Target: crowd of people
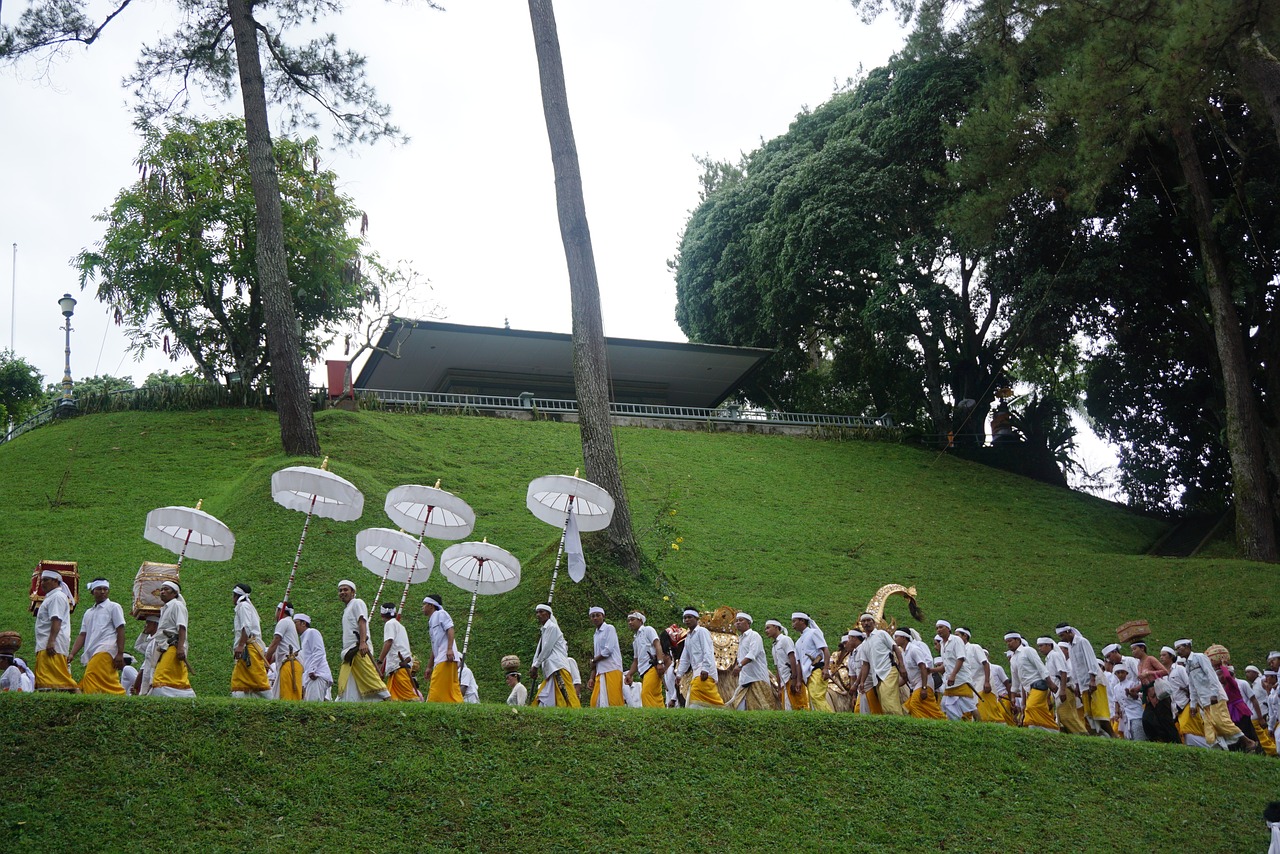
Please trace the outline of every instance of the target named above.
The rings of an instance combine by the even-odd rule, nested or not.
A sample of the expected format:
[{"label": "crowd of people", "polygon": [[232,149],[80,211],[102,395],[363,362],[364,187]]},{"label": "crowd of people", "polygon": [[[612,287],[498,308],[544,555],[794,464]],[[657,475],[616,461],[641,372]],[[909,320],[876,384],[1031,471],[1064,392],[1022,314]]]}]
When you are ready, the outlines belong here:
[{"label": "crowd of people", "polygon": [[[1003,635],[1007,667],[992,658],[967,629],[938,619],[932,649],[914,629],[887,630],[870,612],[831,649],[819,625],[805,612],[790,614],[792,637],[780,619],[765,620],[770,655],[750,613],[735,614],[736,656],[730,667],[719,666],[713,637],[696,608],[683,611],[682,623],[658,632],[638,610],[625,617],[632,636],[629,667],[618,633],[599,606],[587,613],[594,628],[591,660],[580,670],[550,605],[535,607],[540,636],[524,683],[517,656],[504,657],[510,705],[593,707],[674,707],[839,712],[985,722],[1064,732],[1275,754],[1280,714],[1280,651],[1269,652],[1265,669],[1247,666],[1240,677],[1222,657],[1216,662],[1184,637],[1152,654],[1144,638],[1103,646],[1099,658],[1091,641],[1066,622],[1031,642],[1015,631]],[[369,609],[349,579],[336,588],[342,606],[339,672],[334,680],[322,634],[308,615],[280,602],[272,635],[265,637],[249,584],[232,588],[231,696],[298,700],[480,702],[475,677],[458,652],[453,621],[438,594],[421,601],[431,650],[420,668],[396,603],[381,604],[382,646],[372,643]],[[73,691],[120,695],[193,696],[188,659],[188,611],[178,582],[164,581],[156,591],[162,604],[127,652],[123,608],[110,599],[110,582],[98,577],[87,584],[95,603],[82,614],[80,632],[71,637],[71,594],[58,571],[45,571],[39,580],[43,599],[35,616],[35,670],[11,653],[0,653],[0,691]],[[78,654],[85,670],[77,683],[69,665]]]}]

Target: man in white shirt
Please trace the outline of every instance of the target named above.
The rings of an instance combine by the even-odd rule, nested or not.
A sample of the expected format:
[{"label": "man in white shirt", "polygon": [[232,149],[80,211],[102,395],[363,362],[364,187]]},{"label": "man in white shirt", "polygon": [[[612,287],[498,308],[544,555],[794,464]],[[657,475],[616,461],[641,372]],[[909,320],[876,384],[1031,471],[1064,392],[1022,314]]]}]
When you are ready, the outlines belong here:
[{"label": "man in white shirt", "polygon": [[[1011,690],[1014,702],[1022,712],[1021,726],[1055,732],[1059,730],[1049,703],[1049,695],[1056,690],[1056,678],[1050,674],[1036,653],[1017,632],[1011,632],[1004,635],[1010,653],[1009,666]],[[1041,646],[1053,647],[1050,638],[1040,638]]]},{"label": "man in white shirt", "polygon": [[8,652],[0,653],[0,692],[10,692],[19,693],[28,691],[21,669],[15,664],[15,656]]},{"label": "man in white shirt", "polygon": [[87,694],[107,694],[121,696],[125,694],[119,675],[124,666],[125,633],[124,628],[125,622],[121,606],[109,598],[109,582],[103,578],[95,578],[87,585],[95,602],[82,616],[81,629],[70,650],[69,659],[82,652],[81,663],[87,666],[79,685],[81,692]]},{"label": "man in white shirt", "polygon": [[421,700],[410,674],[413,661],[407,631],[402,623],[396,617],[398,607],[393,601],[381,604],[380,613],[383,620],[383,641],[378,662],[379,668],[384,676],[391,699],[403,701],[417,701]]},{"label": "man in white shirt", "polygon": [[231,696],[238,698],[256,697],[270,700],[271,688],[267,673],[266,650],[262,640],[260,617],[250,598],[251,587],[244,583],[235,585],[232,592],[234,612],[233,631],[235,639],[233,645],[233,669],[231,677]]},{"label": "man in white shirt", "polygon": [[894,641],[900,650],[910,693],[905,709],[910,716],[920,719],[944,720],[946,717],[941,708],[938,694],[933,688],[933,656],[929,647],[906,630],[899,629],[894,632]]},{"label": "man in white shirt", "polygon": [[469,704],[477,704],[480,702],[478,694],[478,685],[473,673],[467,664],[463,662],[460,674],[460,684],[463,695],[463,702]]},{"label": "man in white shirt", "polygon": [[628,623],[633,633],[633,659],[630,667],[624,678],[625,684],[630,685],[638,679],[640,683],[640,702],[643,707],[660,708],[665,706],[663,695],[663,675],[669,663],[665,656],[656,630],[646,624],[646,615],[636,610],[628,615]]},{"label": "man in white shirt", "polygon": [[280,602],[277,607],[277,612],[280,616],[273,631],[272,641],[266,651],[266,658],[270,666],[271,697],[275,699],[298,700],[303,699],[303,668],[300,658],[300,640],[294,618],[294,610],[290,602]]},{"label": "man in white shirt", "polygon": [[974,720],[977,709],[977,697],[969,681],[973,666],[968,663],[967,646],[962,639],[951,631],[951,624],[945,620],[937,620],[936,629],[941,641],[941,654],[943,669],[943,696],[941,707],[949,720]]},{"label": "man in white shirt", "polygon": [[189,682],[190,671],[187,663],[189,615],[185,600],[177,582],[166,580],[160,586],[157,592],[163,604],[160,612],[152,645],[156,660],[148,694],[152,696],[183,698],[196,696]]},{"label": "man in white shirt", "polygon": [[36,660],[34,672],[36,690],[78,692],[78,686],[72,677],[69,666],[71,601],[69,589],[63,581],[60,572],[45,569],[41,575],[40,588],[44,598],[37,611],[35,622],[35,638]]},{"label": "man in white shirt", "polygon": [[1122,738],[1134,741],[1148,741],[1142,721],[1143,707],[1141,696],[1141,685],[1129,668],[1137,666],[1123,656],[1120,661],[1112,664],[1112,674],[1116,677],[1114,701],[1116,717],[1120,722]]},{"label": "man in white shirt", "polygon": [[[572,676],[568,669],[569,661],[566,642],[550,605],[540,604],[535,607],[535,615],[540,625],[539,641],[532,659],[529,674],[530,683],[539,685],[531,702],[533,706],[559,706],[576,708],[580,706],[579,698],[572,685]],[[543,675],[542,683],[537,682],[539,670]]]},{"label": "man in white shirt", "polygon": [[726,705],[730,708],[741,710],[761,710],[778,708],[770,685],[767,660],[762,638],[753,628],[753,618],[745,612],[737,612],[735,620],[735,627],[739,633],[737,659],[733,669],[734,675],[738,677],[738,686]]},{"label": "man in white shirt", "polygon": [[686,705],[689,708],[719,708],[725,704],[718,690],[718,670],[714,655],[714,646],[708,630],[699,625],[700,613],[691,607],[683,612],[683,621],[688,632],[684,644],[684,651],[677,668],[678,679],[688,672],[691,676]]},{"label": "man in white shirt", "polygon": [[589,618],[595,628],[593,636],[593,655],[586,687],[590,694],[589,706],[594,707],[621,707],[626,705],[622,693],[622,656],[617,632],[614,626],[605,621],[605,613],[602,607],[592,606],[589,610]]},{"label": "man in white shirt", "polygon": [[331,669],[327,657],[324,641],[320,632],[311,625],[312,621],[309,615],[302,613],[294,613],[294,623],[299,639],[299,655],[303,673],[302,681],[303,687],[302,700],[315,702],[330,700],[333,681]]},{"label": "man in white shirt", "polygon": [[152,677],[159,657],[159,652],[154,641],[158,626],[159,614],[140,616],[139,619],[143,621],[144,625],[133,645],[134,650],[138,653],[139,677],[134,683],[132,691],[133,695],[147,695],[150,690]]},{"label": "man in white shirt", "polygon": [[809,709],[807,691],[793,641],[789,637],[780,621],[771,619],[766,622],[765,631],[773,643],[772,652],[780,688],[781,709],[786,710],[804,711]]},{"label": "man in white shirt", "polygon": [[1247,738],[1235,723],[1231,720],[1224,691],[1219,680],[1217,670],[1207,656],[1199,652],[1193,652],[1191,639],[1181,639],[1174,642],[1174,648],[1185,661],[1188,682],[1189,702],[1193,714],[1199,714],[1204,724],[1205,739],[1209,746],[1227,749],[1239,742],[1247,753],[1257,749],[1257,743]]},{"label": "man in white shirt", "polygon": [[131,654],[125,653],[123,657],[124,665],[120,672],[120,680],[121,686],[126,695],[132,694],[134,686],[138,680],[139,672],[135,666],[135,659]]},{"label": "man in white shirt", "polygon": [[1176,727],[1182,742],[1188,746],[1201,747],[1209,747],[1204,737],[1203,723],[1198,714],[1192,714],[1187,673],[1184,663],[1172,647],[1165,646],[1161,648],[1160,659],[1168,671],[1167,684],[1170,690],[1170,699]]},{"label": "man in white shirt", "polygon": [[1045,656],[1046,670],[1058,681],[1058,702],[1056,710],[1060,727],[1070,734],[1088,735],[1089,727],[1085,720],[1079,689],[1072,674],[1072,667],[1070,661],[1070,644],[1065,641],[1051,641],[1052,648]]},{"label": "man in white shirt", "polygon": [[1067,623],[1059,623],[1056,628],[1057,636],[1069,644],[1069,662],[1073,679],[1079,690],[1083,706],[1083,714],[1094,730],[1108,737],[1115,737],[1110,718],[1112,709],[1102,674],[1103,670],[1089,640]]},{"label": "man in white shirt", "polygon": [[381,701],[390,699],[390,695],[374,663],[369,642],[368,611],[366,604],[356,596],[356,588],[354,582],[344,579],[338,584],[338,595],[344,606],[341,624],[342,652],[342,663],[338,678],[338,700],[343,701]]},{"label": "man in white shirt", "polygon": [[898,648],[887,631],[878,628],[875,617],[869,613],[863,613],[858,620],[866,638],[859,648],[866,650],[856,680],[859,690],[870,698],[875,697],[871,712],[893,715],[904,715],[899,693],[899,685],[907,682]]},{"label": "man in white shirt", "polygon": [[431,594],[423,599],[422,613],[428,617],[429,637],[432,649],[432,670],[426,701],[432,702],[462,703],[463,697],[459,666],[459,657],[456,646],[454,622],[443,606],[442,597],[437,594]]},{"label": "man in white shirt", "polygon": [[832,708],[826,697],[827,683],[830,678],[830,651],[822,631],[807,613],[795,611],[792,615],[792,628],[799,633],[795,642],[797,657],[800,662],[809,696],[811,709],[818,711],[833,712]]}]

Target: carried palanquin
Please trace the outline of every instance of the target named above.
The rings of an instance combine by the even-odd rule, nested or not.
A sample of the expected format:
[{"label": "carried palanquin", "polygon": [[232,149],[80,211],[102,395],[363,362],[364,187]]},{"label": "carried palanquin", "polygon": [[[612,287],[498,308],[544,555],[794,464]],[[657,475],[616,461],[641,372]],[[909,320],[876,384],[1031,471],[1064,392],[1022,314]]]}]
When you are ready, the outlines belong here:
[{"label": "carried palanquin", "polygon": [[71,608],[73,612],[79,600],[79,583],[78,564],[74,561],[63,561],[41,560],[37,564],[32,576],[29,596],[30,602],[30,612],[34,615],[38,610],[45,597],[40,590],[40,581],[42,572],[49,570],[58,572],[62,577],[62,581],[67,585],[71,592]]},{"label": "carried palanquin", "polygon": [[157,618],[163,604],[156,592],[165,581],[171,581],[180,584],[179,565],[146,561],[141,564],[133,583],[133,602],[131,612],[132,616],[137,619]]}]

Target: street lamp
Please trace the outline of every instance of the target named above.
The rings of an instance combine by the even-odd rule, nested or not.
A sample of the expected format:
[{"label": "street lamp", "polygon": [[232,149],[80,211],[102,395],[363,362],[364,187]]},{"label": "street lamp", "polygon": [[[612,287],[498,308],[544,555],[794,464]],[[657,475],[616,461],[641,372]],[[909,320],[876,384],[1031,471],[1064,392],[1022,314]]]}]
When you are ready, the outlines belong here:
[{"label": "street lamp", "polygon": [[61,311],[65,319],[65,324],[62,328],[65,333],[65,355],[64,376],[62,381],[63,393],[55,414],[59,416],[74,415],[76,410],[76,404],[72,391],[73,385],[70,367],[70,344],[71,320],[77,301],[68,293],[58,300]]}]

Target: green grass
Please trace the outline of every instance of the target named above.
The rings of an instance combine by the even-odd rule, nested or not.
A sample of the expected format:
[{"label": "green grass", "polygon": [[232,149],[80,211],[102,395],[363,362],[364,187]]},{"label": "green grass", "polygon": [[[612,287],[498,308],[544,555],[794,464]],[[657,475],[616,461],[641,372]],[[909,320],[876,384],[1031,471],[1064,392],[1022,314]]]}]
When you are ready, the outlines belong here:
[{"label": "green grass", "polygon": [[[606,832],[612,847],[664,850],[679,846],[794,849],[818,816],[827,838],[915,848],[1039,850],[1111,850],[1119,839],[1215,850],[1258,848],[1261,804],[1280,794],[1279,762],[1195,751],[905,721],[701,714],[511,712],[503,708],[314,708],[229,702],[232,584],[247,580],[266,623],[288,576],[304,517],[270,500],[270,475],[286,465],[316,463],[280,455],[275,415],[226,408],[201,412],[109,413],[56,423],[0,447],[0,623],[32,640],[25,594],[37,559],[78,559],[83,578],[106,575],[123,605],[140,562],[173,558],[140,536],[148,509],[200,500],[238,536],[235,557],[227,563],[187,562],[182,579],[190,610],[195,703],[0,696],[14,809],[0,827],[23,846],[39,848],[50,820],[33,798],[47,786],[79,847],[122,848],[154,831],[151,814],[172,814],[184,847],[245,848],[292,840],[299,826],[315,828],[319,847],[376,848],[382,837],[473,850],[590,846]],[[1224,557],[1181,561],[1142,557],[1164,525],[1097,499],[898,444],[626,428],[615,431],[646,571],[638,580],[589,553],[588,578],[578,586],[561,573],[555,606],[578,659],[590,648],[589,604],[603,603],[629,645],[621,614],[640,606],[663,626],[686,605],[739,607],[762,620],[804,609],[820,620],[832,641],[885,582],[916,585],[925,615],[965,624],[992,650],[1009,627],[1035,636],[1068,619],[1101,647],[1126,619],[1148,618],[1157,644],[1185,635],[1230,646],[1237,664],[1255,662],[1280,640],[1273,567]],[[526,484],[537,475],[571,472],[582,463],[577,426],[468,417],[329,411],[317,417],[330,468],[365,491],[365,512],[358,522],[312,521],[292,598],[315,618],[337,662],[338,579],[351,576],[370,600],[378,579],[354,560],[354,536],[362,527],[389,526],[382,500],[394,485],[436,482],[468,501],[479,515],[475,534],[511,551],[524,563],[524,581],[513,593],[479,599],[469,656],[486,702],[506,698],[497,660],[512,652],[527,660],[537,638],[531,607],[546,596],[559,533],[524,509]],[[410,593],[442,592],[462,634],[469,597],[436,577]],[[414,612],[405,620],[412,642],[425,653],[425,620]],[[105,775],[105,797],[94,801],[94,774]],[[898,599],[888,611],[901,622],[912,622]]]}]

